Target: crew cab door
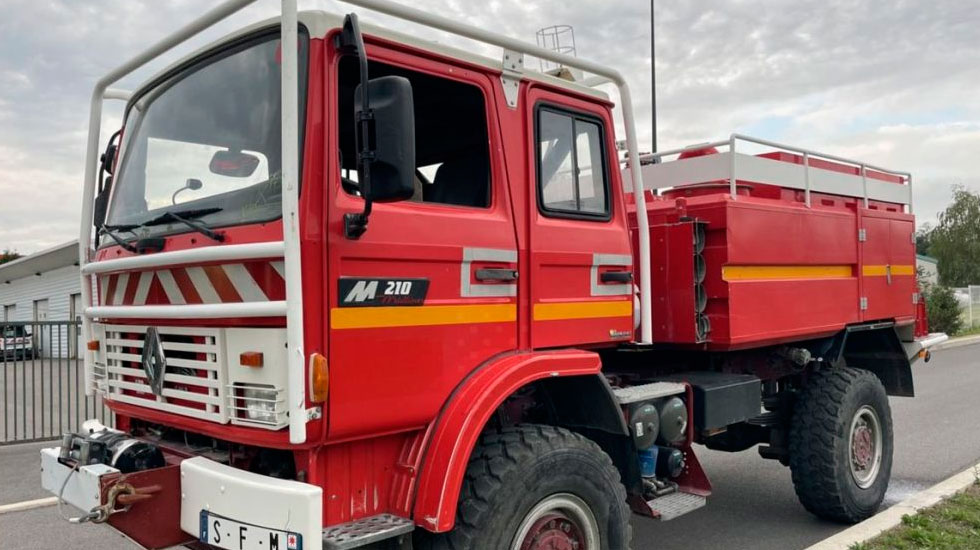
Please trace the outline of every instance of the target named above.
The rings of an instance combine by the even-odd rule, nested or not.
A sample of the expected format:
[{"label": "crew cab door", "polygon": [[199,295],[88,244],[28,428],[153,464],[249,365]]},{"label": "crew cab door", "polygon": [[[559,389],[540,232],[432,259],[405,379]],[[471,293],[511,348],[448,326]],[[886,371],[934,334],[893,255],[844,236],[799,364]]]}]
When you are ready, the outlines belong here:
[{"label": "crew cab door", "polygon": [[631,248],[623,203],[619,171],[616,160],[611,119],[605,106],[531,87],[524,105],[528,148],[528,172],[533,178],[528,187],[531,257],[531,341],[534,348],[604,344],[632,339],[633,293]]},{"label": "crew cab door", "polygon": [[329,173],[328,216],[330,280],[324,281],[329,305],[329,435],[334,438],[420,427],[432,420],[457,384],[469,373],[492,356],[517,348],[517,251],[515,231],[501,153],[491,137],[499,135],[496,118],[486,99],[492,92],[489,76],[477,71],[369,46],[371,78],[388,75],[406,76],[412,84],[415,109],[417,175],[415,196],[409,201],[374,205],[366,231],[357,241],[344,237],[344,214],[361,211],[365,205],[357,193],[353,133],[353,87],[359,74],[353,57],[331,60],[339,80],[327,87],[337,94],[330,111],[336,113],[328,142]]}]

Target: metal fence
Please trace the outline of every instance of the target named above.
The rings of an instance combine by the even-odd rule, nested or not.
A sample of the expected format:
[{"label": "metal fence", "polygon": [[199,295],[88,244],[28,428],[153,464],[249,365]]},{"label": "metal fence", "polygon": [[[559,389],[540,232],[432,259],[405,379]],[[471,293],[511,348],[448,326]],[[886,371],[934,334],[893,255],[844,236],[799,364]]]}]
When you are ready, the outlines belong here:
[{"label": "metal fence", "polygon": [[962,321],[963,319],[964,329],[969,330],[980,326],[980,285],[970,285],[966,287],[953,288],[953,292],[960,307]]},{"label": "metal fence", "polygon": [[0,445],[59,438],[64,432],[80,430],[81,423],[90,418],[97,418],[108,426],[113,422],[112,414],[99,396],[85,397],[82,359],[86,343],[80,341],[80,323],[75,321],[47,321],[43,322],[0,322],[0,340],[3,344],[0,350],[0,384],[2,388],[2,407],[0,411]]}]

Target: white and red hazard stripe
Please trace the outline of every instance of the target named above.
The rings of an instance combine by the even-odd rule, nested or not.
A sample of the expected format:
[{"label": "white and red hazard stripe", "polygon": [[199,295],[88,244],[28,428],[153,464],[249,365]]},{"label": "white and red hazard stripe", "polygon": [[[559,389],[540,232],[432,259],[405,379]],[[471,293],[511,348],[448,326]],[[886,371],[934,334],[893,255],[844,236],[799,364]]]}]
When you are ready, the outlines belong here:
[{"label": "white and red hazard stripe", "polygon": [[183,267],[174,267],[158,270],[116,273],[102,276],[99,280],[99,293],[102,305],[171,305],[274,301],[285,300],[284,266],[282,261],[248,261],[237,263]]}]

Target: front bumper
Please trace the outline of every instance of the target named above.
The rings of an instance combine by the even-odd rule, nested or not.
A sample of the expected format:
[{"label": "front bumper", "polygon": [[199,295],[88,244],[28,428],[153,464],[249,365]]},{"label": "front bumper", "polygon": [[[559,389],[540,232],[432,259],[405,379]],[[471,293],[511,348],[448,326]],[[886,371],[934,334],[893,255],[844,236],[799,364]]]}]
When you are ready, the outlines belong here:
[{"label": "front bumper", "polygon": [[145,548],[164,548],[196,540],[200,537],[202,511],[248,524],[302,534],[302,550],[322,550],[322,488],[310,484],[274,478],[244,471],[201,457],[185,458],[167,455],[167,466],[125,474],[110,466],[96,464],[74,468],[59,460],[60,448],[54,447],[41,450],[42,487],[56,496],[61,495],[65,501],[87,513],[105,505],[114,485],[126,483],[141,489],[149,489],[151,497],[132,504],[125,510],[117,502],[116,511],[107,518],[109,524]]},{"label": "front bumper", "polygon": [[198,536],[201,531],[201,515],[203,511],[244,523],[301,534],[303,550],[321,550],[323,522],[322,509],[322,491],[320,487],[295,481],[278,479],[237,469],[202,457],[194,457],[180,462],[181,481],[180,527],[183,531]]}]

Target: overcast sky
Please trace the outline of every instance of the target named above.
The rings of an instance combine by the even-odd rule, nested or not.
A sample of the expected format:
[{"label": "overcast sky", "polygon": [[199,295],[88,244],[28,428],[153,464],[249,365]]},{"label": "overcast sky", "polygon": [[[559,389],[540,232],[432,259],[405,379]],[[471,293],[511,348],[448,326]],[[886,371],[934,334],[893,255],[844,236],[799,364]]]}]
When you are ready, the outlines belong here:
[{"label": "overcast sky", "polygon": [[[734,131],[799,145],[914,173],[918,223],[932,221],[949,199],[951,186],[958,183],[980,191],[980,1],[923,1],[875,0],[715,1],[659,0],[656,10],[659,140],[661,150],[721,138]],[[66,0],[3,0],[0,10],[0,247],[30,253],[77,237],[89,95],[96,80],[125,59],[200,13],[206,1]],[[644,1],[568,0],[412,0],[411,4],[533,42],[536,28],[557,24],[574,25],[578,55],[609,64],[626,75],[633,90],[641,149],[650,149],[650,107],[649,3]],[[121,83],[131,88],[171,60],[240,26],[271,16],[278,9],[275,0],[260,0],[256,6],[231,18],[153,66]],[[496,56],[499,52],[434,32],[432,38]],[[299,6],[341,12],[352,7],[333,1],[301,2]],[[106,110],[107,126],[119,127],[120,108]],[[363,20],[389,22],[384,16],[360,10]],[[394,22],[398,28],[413,30],[412,26]]]}]

